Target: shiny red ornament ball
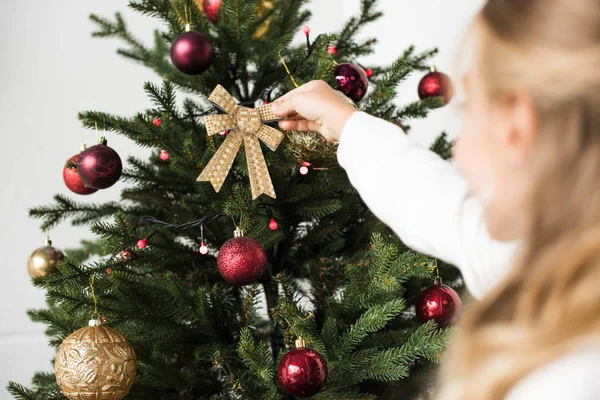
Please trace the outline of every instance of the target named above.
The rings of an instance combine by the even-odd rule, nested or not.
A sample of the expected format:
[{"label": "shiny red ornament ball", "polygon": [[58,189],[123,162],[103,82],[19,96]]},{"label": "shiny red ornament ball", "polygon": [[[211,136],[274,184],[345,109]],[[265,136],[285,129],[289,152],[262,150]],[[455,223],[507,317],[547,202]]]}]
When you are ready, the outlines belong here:
[{"label": "shiny red ornament ball", "polygon": [[265,252],[259,242],[251,238],[240,236],[231,239],[224,244],[219,251],[217,259],[217,267],[222,277],[229,283],[234,286],[242,286],[251,284],[259,280],[265,271],[267,260]]},{"label": "shiny red ornament ball", "polygon": [[337,53],[337,47],[332,45],[330,46],[329,46],[327,50],[328,54],[333,55]]},{"label": "shiny red ornament ball", "polygon": [[313,396],[319,392],[324,386],[326,382],[328,373],[327,366],[321,355],[316,350],[305,348],[298,348],[290,351],[284,355],[279,364],[278,369],[278,380],[280,385],[288,394],[299,397],[308,397]]},{"label": "shiny red ornament ball", "polygon": [[271,218],[269,223],[268,225],[270,230],[275,231],[273,230],[277,230],[278,226],[278,225],[277,221],[273,218]]},{"label": "shiny red ornament ball", "polygon": [[193,31],[188,31],[179,35],[172,44],[170,52],[171,61],[178,70],[189,75],[197,75],[202,73],[210,67],[214,59],[214,55],[213,46],[203,34]]},{"label": "shiny red ornament ball", "polygon": [[169,151],[163,150],[162,149],[159,156],[162,161],[166,161],[168,160],[170,156],[168,152]]},{"label": "shiny red ornament ball", "polygon": [[442,97],[444,101],[444,105],[450,102],[454,94],[454,88],[451,79],[444,73],[433,71],[424,76],[421,80],[418,87],[418,94],[421,100],[434,97]]},{"label": "shiny red ornament ball", "polygon": [[365,71],[367,77],[371,77],[373,74],[373,70],[371,68],[367,68]]},{"label": "shiny red ornament ball", "polygon": [[162,119],[158,117],[154,119],[152,120],[154,121],[152,121],[155,126],[160,127],[162,122],[161,120]]},{"label": "shiny red ornament ball", "polygon": [[116,151],[106,145],[106,141],[104,140],[99,144],[91,147],[81,153],[77,163],[77,171],[81,179],[84,184],[95,189],[105,189],[110,187],[118,181],[122,172],[122,163],[120,158]]},{"label": "shiny red ornament ball", "polygon": [[147,245],[147,238],[142,239],[138,240],[137,245],[138,248],[140,249],[144,249]]},{"label": "shiny red ornament ball", "polygon": [[203,3],[203,9],[205,14],[211,23],[215,24],[218,23],[219,18],[218,15],[221,4],[221,0],[204,0]]},{"label": "shiny red ornament ball", "polygon": [[97,190],[86,185],[81,179],[77,171],[77,164],[80,154],[76,154],[67,161],[63,169],[63,179],[68,189],[77,194],[84,195],[88,195],[96,192]]},{"label": "shiny red ornament ball", "polygon": [[204,255],[208,254],[209,249],[205,242],[202,242],[199,249],[200,254]]},{"label": "shiny red ornament ball", "polygon": [[311,31],[311,29],[308,25],[303,27],[303,32],[306,34],[304,35],[309,35]]},{"label": "shiny red ornament ball", "polygon": [[420,294],[416,304],[416,315],[423,324],[434,319],[441,328],[445,328],[454,324],[457,320],[460,314],[462,306],[462,302],[456,291],[448,286],[441,284],[441,280],[437,279],[433,285],[423,290]]},{"label": "shiny red ornament ball", "polygon": [[366,95],[368,87],[368,79],[365,71],[358,65],[350,63],[342,63],[337,66],[334,73],[339,90],[355,102],[359,101]]}]

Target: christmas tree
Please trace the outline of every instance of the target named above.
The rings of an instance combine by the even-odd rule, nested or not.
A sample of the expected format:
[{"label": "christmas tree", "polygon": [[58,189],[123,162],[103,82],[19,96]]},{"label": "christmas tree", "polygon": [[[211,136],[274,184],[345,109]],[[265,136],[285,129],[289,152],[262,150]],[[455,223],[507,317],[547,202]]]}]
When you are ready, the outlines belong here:
[{"label": "christmas tree", "polygon": [[[126,136],[142,147],[154,149],[148,161],[130,156],[121,174],[120,156],[104,142],[71,159],[65,167],[65,183],[79,196],[110,187],[119,178],[129,183],[118,202],[95,204],[57,195],[52,204],[30,210],[46,230],[68,219],[75,225],[88,225],[99,238],[65,254],[41,252],[34,257],[57,257],[56,264],[32,264],[33,283],[47,291],[48,309],[30,310],[31,319],[46,324],[50,343],[58,348],[68,336],[55,361],[58,373],[36,373],[31,389],[14,382],[7,390],[17,399],[121,399],[125,394],[132,399],[290,399],[294,396],[327,399],[418,398],[433,382],[432,366],[441,359],[449,333],[447,320],[418,321],[414,309],[422,290],[441,272],[446,282],[460,284],[456,269],[409,250],[364,204],[335,159],[336,144],[326,143],[317,133],[279,132],[269,111],[270,101],[303,83],[321,78],[340,91],[361,110],[403,125],[448,101],[444,92],[423,93],[422,100],[400,107],[393,104],[399,84],[412,72],[426,69],[435,49],[420,53],[407,48],[391,66],[364,68],[355,60],[374,51],[375,39],[357,40],[361,28],[381,17],[374,0],[362,0],[360,14],[348,21],[339,32],[312,36],[306,24],[310,17],[306,0],[131,0],[128,7],[165,23],[150,49],[139,42],[118,13],[112,19],[91,15],[98,28],[95,36],[122,39],[127,46],[118,53],[152,69],[164,79],[161,85],[146,83],[144,89],[155,106],[128,118],[91,110],[79,113],[83,126]],[[450,145],[443,134],[431,147],[443,158],[449,158]],[[300,46],[291,42],[299,33],[307,37]],[[89,324],[93,325],[73,337],[72,333]],[[74,358],[78,367],[64,371]]]}]

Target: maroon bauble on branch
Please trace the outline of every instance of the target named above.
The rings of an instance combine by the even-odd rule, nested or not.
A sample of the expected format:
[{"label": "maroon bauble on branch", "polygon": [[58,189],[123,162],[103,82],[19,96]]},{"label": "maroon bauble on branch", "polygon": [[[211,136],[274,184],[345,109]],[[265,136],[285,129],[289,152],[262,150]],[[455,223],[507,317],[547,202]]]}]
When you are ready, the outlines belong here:
[{"label": "maroon bauble on branch", "polygon": [[423,77],[420,82],[418,88],[418,94],[421,100],[436,97],[442,97],[445,105],[450,102],[454,94],[454,88],[451,79],[445,74],[432,69],[432,71]]},{"label": "maroon bauble on branch", "polygon": [[251,284],[258,281],[265,271],[267,261],[265,252],[259,242],[251,238],[244,237],[242,231],[236,229],[234,238],[228,241],[220,248],[217,259],[217,267],[222,277],[229,283],[234,286],[242,286]]},{"label": "maroon bauble on branch", "polygon": [[278,367],[278,380],[280,385],[288,394],[299,397],[311,397],[318,393],[324,386],[327,380],[328,371],[327,366],[321,355],[316,350],[305,348],[303,338],[299,338],[296,342],[296,348],[285,354],[281,360]]},{"label": "maroon bauble on branch", "polygon": [[460,314],[462,306],[462,301],[454,289],[442,284],[439,278],[435,280],[434,285],[423,290],[420,294],[416,304],[416,315],[421,322],[424,323],[434,319],[441,328],[445,328],[454,324],[457,320]]},{"label": "maroon bauble on branch", "polygon": [[193,31],[187,25],[186,29],[187,31],[181,34],[176,38],[171,47],[170,54],[171,60],[174,66],[180,71],[189,75],[197,75],[202,73],[210,67],[214,59],[214,55],[213,46],[205,36],[199,32]]},{"label": "maroon bauble on branch", "polygon": [[98,145],[92,146],[80,154],[77,164],[77,171],[84,184],[95,189],[105,189],[110,187],[118,181],[122,172],[122,163],[120,158],[116,151],[107,146],[104,136]]},{"label": "maroon bauble on branch", "polygon": [[215,24],[218,23],[219,18],[218,15],[221,4],[221,0],[203,0],[203,9],[205,14],[211,23]]},{"label": "maroon bauble on branch", "polygon": [[367,92],[368,86],[368,78],[363,68],[355,64],[349,63],[342,63],[337,66],[334,73],[339,90],[355,102],[357,102],[364,98]]},{"label": "maroon bauble on branch", "polygon": [[84,195],[88,195],[96,192],[97,190],[86,185],[81,179],[77,171],[77,164],[80,154],[76,154],[69,159],[66,163],[63,169],[63,179],[68,189],[77,194]]}]

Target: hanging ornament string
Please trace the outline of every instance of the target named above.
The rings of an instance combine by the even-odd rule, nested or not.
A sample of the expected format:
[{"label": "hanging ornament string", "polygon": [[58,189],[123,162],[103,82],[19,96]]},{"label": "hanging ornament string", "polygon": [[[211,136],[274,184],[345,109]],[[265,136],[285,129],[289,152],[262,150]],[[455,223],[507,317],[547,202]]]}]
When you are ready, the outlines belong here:
[{"label": "hanging ornament string", "polygon": [[96,274],[92,273],[89,279],[89,284],[91,291],[92,298],[94,306],[94,310],[91,316],[92,321],[93,320],[100,320],[100,316],[98,312],[97,302],[97,298],[95,293],[95,289],[94,282],[95,275]]},{"label": "hanging ornament string", "polygon": [[299,86],[294,77],[290,71],[285,61],[281,55],[282,54],[278,54],[281,62],[283,65],[287,73],[295,87],[298,88]]}]

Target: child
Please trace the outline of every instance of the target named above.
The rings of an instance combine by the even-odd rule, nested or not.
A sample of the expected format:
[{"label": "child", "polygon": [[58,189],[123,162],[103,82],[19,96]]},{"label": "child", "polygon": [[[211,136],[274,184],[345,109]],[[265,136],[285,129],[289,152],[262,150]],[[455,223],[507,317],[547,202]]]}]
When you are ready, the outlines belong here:
[{"label": "child", "polygon": [[328,140],[339,141],[338,159],[368,206],[411,247],[460,266],[469,290],[482,301],[472,305],[463,317],[443,369],[438,395],[439,400],[517,400],[554,399],[585,400],[600,399],[600,313],[600,87],[600,0],[489,0],[472,26],[473,60],[464,82],[467,101],[463,131],[455,144],[455,162],[464,179],[447,163],[415,143],[396,126],[356,110],[341,101],[324,82],[311,82],[285,95],[274,104],[274,113],[288,118],[279,124],[285,130],[311,130],[321,132]]}]

